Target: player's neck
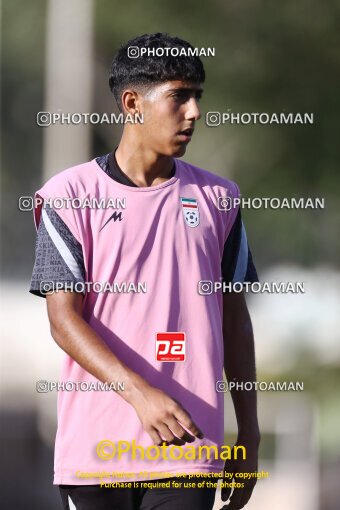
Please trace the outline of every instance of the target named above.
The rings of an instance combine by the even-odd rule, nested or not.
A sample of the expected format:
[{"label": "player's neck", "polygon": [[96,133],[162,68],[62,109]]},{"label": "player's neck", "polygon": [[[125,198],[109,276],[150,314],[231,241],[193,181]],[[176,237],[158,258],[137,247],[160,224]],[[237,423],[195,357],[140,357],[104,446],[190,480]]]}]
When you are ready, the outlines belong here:
[{"label": "player's neck", "polygon": [[141,145],[139,140],[131,140],[131,138],[123,135],[115,154],[116,159],[119,166],[128,177],[139,186],[154,186],[160,184],[168,179],[171,174],[174,162],[173,158],[168,156],[160,156],[153,151]]}]

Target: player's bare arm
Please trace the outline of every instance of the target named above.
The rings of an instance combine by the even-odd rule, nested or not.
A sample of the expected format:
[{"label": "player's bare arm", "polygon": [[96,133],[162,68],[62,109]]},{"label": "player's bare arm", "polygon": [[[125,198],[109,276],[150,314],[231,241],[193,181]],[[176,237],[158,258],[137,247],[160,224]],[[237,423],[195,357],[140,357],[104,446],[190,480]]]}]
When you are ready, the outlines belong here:
[{"label": "player's bare arm", "polygon": [[[108,382],[125,381],[125,391],[117,390],[121,397],[133,406],[145,430],[156,444],[161,444],[164,440],[171,444],[183,445],[187,442],[193,442],[196,437],[203,437],[202,433],[181,405],[161,390],[152,386],[142,377],[125,365],[108,347],[100,337],[82,317],[82,294],[71,292],[48,293],[46,297],[49,321],[52,335],[57,344],[83,368],[102,382]],[[192,433],[190,435],[185,428]]]},{"label": "player's bare arm", "polygon": [[[228,293],[223,296],[223,328],[224,350],[224,365],[227,381],[243,382],[256,380],[256,374],[253,329],[244,294],[240,293]],[[258,463],[258,451],[260,440],[260,435],[257,417],[257,406],[256,391],[246,391],[235,388],[231,391],[238,427],[237,443],[246,446],[247,456],[246,460],[226,461],[225,470],[229,472],[252,472],[257,471]],[[238,510],[248,503],[257,479],[252,479],[245,482],[244,489],[235,490],[227,510]],[[225,488],[222,491],[222,498],[225,502],[230,497],[231,489]]]}]

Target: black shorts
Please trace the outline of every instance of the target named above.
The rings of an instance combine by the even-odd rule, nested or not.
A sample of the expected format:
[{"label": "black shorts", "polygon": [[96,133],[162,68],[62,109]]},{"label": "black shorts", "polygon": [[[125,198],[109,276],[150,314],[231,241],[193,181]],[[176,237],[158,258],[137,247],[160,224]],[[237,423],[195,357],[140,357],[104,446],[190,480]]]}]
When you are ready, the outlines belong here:
[{"label": "black shorts", "polygon": [[[202,482],[211,482],[216,483],[217,479],[193,477],[189,480],[185,477],[173,477],[156,480],[143,481],[148,483],[163,482],[170,482],[170,488],[163,487],[155,488],[102,488],[98,485],[59,485],[64,510],[181,510],[212,510],[214,504],[216,488],[210,487],[198,488],[197,484]],[[184,483],[194,483],[196,484],[196,488],[184,488]],[[171,481],[181,483],[181,487],[171,487]]]}]

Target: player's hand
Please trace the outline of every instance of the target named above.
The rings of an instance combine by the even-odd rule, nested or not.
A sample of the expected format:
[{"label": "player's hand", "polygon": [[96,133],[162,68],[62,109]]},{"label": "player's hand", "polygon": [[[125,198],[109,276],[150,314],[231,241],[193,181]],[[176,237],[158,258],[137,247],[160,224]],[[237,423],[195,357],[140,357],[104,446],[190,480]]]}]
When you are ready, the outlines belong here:
[{"label": "player's hand", "polygon": [[[232,481],[231,478],[221,478],[225,482],[230,483],[233,481],[237,483],[244,483],[244,488],[222,488],[221,493],[222,500],[227,501],[230,497],[230,500],[227,504],[223,506],[221,510],[238,510],[243,508],[248,502],[251,496],[257,481],[257,478],[243,479],[245,478],[234,478]],[[240,458],[237,460],[226,460],[224,470],[228,473],[248,473],[257,472],[258,468],[258,450],[259,442],[256,441],[245,444],[245,442],[237,441],[236,445],[243,445],[246,449],[246,459]],[[233,457],[233,452],[231,456]]]},{"label": "player's hand", "polygon": [[144,429],[150,436],[156,445],[160,445],[165,442],[168,444],[181,445],[195,441],[196,437],[200,439],[204,437],[202,432],[192,420],[189,413],[185,411],[181,404],[167,395],[166,393],[159,389],[148,385],[135,400],[131,402],[142,424]]}]

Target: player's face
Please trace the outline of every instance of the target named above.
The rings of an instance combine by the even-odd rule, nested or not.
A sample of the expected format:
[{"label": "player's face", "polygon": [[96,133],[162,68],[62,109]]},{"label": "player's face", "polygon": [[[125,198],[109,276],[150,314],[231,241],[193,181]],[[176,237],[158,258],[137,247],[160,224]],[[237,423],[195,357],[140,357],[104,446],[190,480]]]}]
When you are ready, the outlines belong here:
[{"label": "player's face", "polygon": [[147,91],[143,96],[142,102],[144,115],[143,134],[144,140],[151,150],[153,150],[162,155],[179,157],[185,153],[188,144],[191,140],[194,130],[196,121],[200,119],[201,116],[198,102],[203,91],[200,85],[201,84],[181,81],[171,81],[158,84]]}]

